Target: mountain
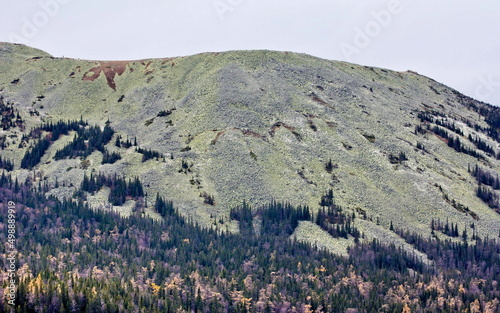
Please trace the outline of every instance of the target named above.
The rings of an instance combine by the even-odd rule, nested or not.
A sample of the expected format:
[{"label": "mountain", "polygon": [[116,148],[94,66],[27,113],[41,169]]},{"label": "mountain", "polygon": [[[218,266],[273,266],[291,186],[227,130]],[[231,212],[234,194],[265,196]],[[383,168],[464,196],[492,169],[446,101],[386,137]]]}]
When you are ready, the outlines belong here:
[{"label": "mountain", "polygon": [[[500,134],[500,109],[470,98],[442,84],[412,71],[402,72],[321,59],[303,54],[269,51],[235,51],[169,58],[128,61],[96,61],[59,58],[23,45],[0,43],[0,109],[2,113],[0,165],[5,195],[28,194],[20,185],[31,186],[50,200],[70,208],[82,216],[94,214],[71,206],[67,200],[79,200],[97,212],[117,212],[123,217],[160,221],[179,211],[178,219],[202,226],[194,233],[208,228],[249,237],[270,232],[323,248],[329,253],[344,256],[362,253],[358,244],[378,241],[417,256],[424,265],[436,264],[439,253],[421,248],[414,238],[435,238],[437,242],[477,244],[478,238],[497,238],[500,230]],[[139,220],[153,237],[163,233],[147,221]],[[127,223],[95,218],[102,223],[123,227]],[[25,205],[35,207],[38,198],[30,196]],[[204,233],[212,244],[216,235]],[[290,211],[285,202],[300,210]],[[180,234],[188,231],[176,228]]]},{"label": "mountain", "polygon": [[[497,112],[495,108],[473,100],[437,82],[411,71],[402,72],[325,60],[301,54],[266,51],[234,51],[222,53],[207,53],[186,57],[132,61],[87,61],[53,57],[41,51],[24,46],[3,43],[0,47],[1,94],[5,101],[12,102],[26,121],[26,131],[43,122],[83,118],[92,124],[103,126],[107,120],[119,136],[136,140],[141,148],[157,150],[166,160],[141,162],[141,155],[133,149],[110,147],[110,151],[120,152],[122,159],[113,164],[101,165],[102,153],[97,151],[88,156],[91,165],[87,170],[141,178],[149,195],[161,194],[172,200],[176,206],[202,223],[208,224],[211,216],[227,215],[230,209],[246,201],[256,208],[274,200],[318,208],[320,199],[329,189],[333,190],[336,203],[350,212],[367,214],[371,219],[362,225],[365,232],[375,236],[388,230],[390,224],[429,234],[432,219],[459,223],[460,229],[474,223],[479,234],[493,236],[498,234],[500,220],[498,213],[477,196],[477,180],[467,170],[477,165],[496,173],[500,169],[496,154],[500,151],[498,142],[484,130],[491,127],[484,112]],[[57,150],[72,137],[68,135],[52,144],[35,169],[50,181],[59,180],[78,186],[84,178],[79,159],[52,160]],[[460,129],[460,135],[446,127],[440,127],[462,141],[463,146],[478,152],[478,157],[454,150],[445,138],[431,131],[416,134],[415,127],[426,124],[434,127],[439,121]],[[27,171],[19,170],[19,161],[31,142],[18,150],[22,132],[16,130],[5,139],[8,145],[2,154],[13,159],[19,175],[28,175]],[[484,152],[468,139],[469,135],[491,147],[493,152]],[[61,196],[70,194],[66,187],[52,192]],[[212,197],[214,205],[209,205],[200,194]],[[428,114],[434,123],[419,118],[419,114]],[[326,171],[325,166],[329,161],[333,167]]]}]

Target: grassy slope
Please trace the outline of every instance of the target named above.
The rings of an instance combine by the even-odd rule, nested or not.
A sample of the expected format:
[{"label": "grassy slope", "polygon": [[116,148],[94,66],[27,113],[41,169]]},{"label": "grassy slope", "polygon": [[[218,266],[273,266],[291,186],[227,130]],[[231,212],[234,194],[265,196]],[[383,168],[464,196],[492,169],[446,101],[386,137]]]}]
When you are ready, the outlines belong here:
[{"label": "grassy slope", "polygon": [[[273,199],[318,207],[319,197],[330,188],[334,189],[337,203],[349,210],[363,209],[387,231],[389,223],[427,233],[432,217],[458,222],[461,229],[473,222],[471,217],[457,211],[443,200],[441,193],[435,185],[439,184],[449,196],[467,206],[482,218],[476,223],[481,234],[497,235],[500,217],[474,196],[474,181],[467,172],[467,164],[477,164],[475,159],[455,152],[434,136],[418,137],[413,134],[417,110],[425,109],[424,105],[454,116],[477,120],[477,116],[459,105],[452,90],[423,76],[324,60],[301,54],[266,51],[236,51],[221,53],[209,53],[171,59],[160,59],[128,62],[124,74],[115,76],[116,91],[110,88],[103,73],[95,81],[84,81],[83,77],[99,62],[54,58],[40,51],[23,46],[0,44],[0,93],[18,105],[31,126],[42,120],[76,119],[82,115],[92,123],[103,125],[109,117],[113,126],[122,136],[137,137],[140,145],[174,156],[173,160],[140,162],[140,156],[132,148],[119,150],[125,157],[114,165],[100,166],[100,155],[91,155],[92,169],[111,173],[116,172],[139,177],[144,181],[150,196],[158,192],[172,199],[184,212],[207,224],[211,213],[223,214],[246,199],[256,207]],[[64,160],[41,165],[39,169],[51,180],[56,175],[77,185],[83,176],[77,160]],[[397,154],[403,150],[410,159],[403,165],[393,165],[388,160],[388,153]],[[199,195],[203,190],[216,197],[217,206],[206,206]],[[339,166],[334,171],[335,179],[324,170],[324,163],[330,159]],[[183,159],[193,164],[191,174],[178,173]],[[170,116],[154,118],[160,110],[176,109]],[[416,150],[416,141],[422,142],[431,153],[427,154]],[[42,113],[41,118],[29,117],[27,110],[36,108]],[[1,153],[19,158],[24,151],[8,150]],[[498,161],[490,159],[489,164],[498,171]],[[372,222],[373,231],[366,233],[379,233],[380,228]],[[187,145],[192,151],[180,152]],[[192,179],[200,181],[200,185],[190,183]],[[284,126],[272,129],[280,121]],[[375,136],[374,142],[366,139],[371,135]],[[368,221],[362,227],[371,228]],[[10,83],[15,79],[21,80],[16,84]]]}]

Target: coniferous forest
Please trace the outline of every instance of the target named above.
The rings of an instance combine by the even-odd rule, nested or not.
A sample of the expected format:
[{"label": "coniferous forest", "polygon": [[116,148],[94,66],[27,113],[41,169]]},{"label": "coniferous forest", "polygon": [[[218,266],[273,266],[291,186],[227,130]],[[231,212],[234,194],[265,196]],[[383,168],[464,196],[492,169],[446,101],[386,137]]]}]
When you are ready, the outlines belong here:
[{"label": "coniferous forest", "polygon": [[38,50],[0,43],[0,236],[1,312],[60,313],[258,312],[421,313],[500,313],[500,109],[467,97],[414,71],[396,72],[385,69],[324,60],[290,52],[259,51],[204,53],[195,56],[133,61],[89,61],[40,55]]},{"label": "coniferous forest", "polygon": [[[397,234],[429,257],[427,262],[397,246],[384,244],[376,240],[366,242],[362,240],[349,251],[349,257],[338,256],[294,240],[290,236],[300,221],[314,221],[326,230],[340,236],[361,236],[355,227],[357,217],[343,214],[332,202],[332,193],[328,192],[322,200],[325,208],[315,215],[306,207],[296,207],[291,204],[271,203],[265,207],[254,209],[245,204],[231,211],[231,218],[239,222],[241,234],[231,234],[221,229],[204,229],[186,220],[167,199],[157,195],[154,207],[162,217],[161,222],[142,217],[138,214],[125,218],[109,211],[94,211],[80,201],[60,201],[44,194],[50,189],[48,183],[19,182],[3,170],[0,180],[0,197],[15,202],[17,211],[18,285],[15,312],[399,312],[499,312],[498,276],[500,269],[500,245],[494,240],[476,237],[471,245],[467,239],[443,240],[428,238],[400,229],[393,229]],[[116,177],[91,176],[84,180],[80,192],[94,192],[104,185],[117,189],[115,196],[124,195],[139,199],[144,196],[139,179],[127,181]],[[7,206],[5,202],[1,206],[0,223],[6,226]],[[0,302],[1,312],[10,312],[8,304]],[[0,239],[6,243],[6,232],[0,232]],[[435,228],[440,231],[441,223],[436,222]],[[261,227],[253,227],[260,219]]]}]

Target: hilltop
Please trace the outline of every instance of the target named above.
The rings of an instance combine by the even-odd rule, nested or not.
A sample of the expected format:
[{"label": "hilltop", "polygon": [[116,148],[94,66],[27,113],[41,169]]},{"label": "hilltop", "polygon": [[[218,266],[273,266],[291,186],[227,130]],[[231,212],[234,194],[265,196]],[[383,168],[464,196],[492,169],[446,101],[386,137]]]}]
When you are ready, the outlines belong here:
[{"label": "hilltop", "polygon": [[[69,199],[86,176],[93,172],[141,179],[148,196],[146,214],[153,218],[160,218],[151,207],[157,194],[172,200],[185,216],[189,216],[202,225],[212,225],[215,219],[229,219],[229,210],[247,201],[254,209],[275,201],[307,206],[317,213],[322,197],[332,189],[335,203],[347,213],[365,217],[357,225],[367,238],[383,238],[391,243],[403,241],[389,230],[395,227],[430,235],[432,220],[457,224],[459,229],[492,237],[498,236],[500,217],[494,202],[487,203],[478,196],[478,177],[470,172],[476,166],[495,177],[500,169],[497,158],[500,148],[496,130],[497,108],[474,100],[440,83],[411,71],[401,72],[322,59],[303,54],[269,51],[234,51],[169,58],[132,61],[93,61],[53,57],[42,51],[21,45],[0,43],[0,94],[22,117],[24,125],[3,130],[3,157],[14,161],[13,171],[21,180],[35,174],[53,186],[50,194]],[[102,164],[103,153],[96,150],[83,158],[54,158],[57,151],[73,140],[74,133],[62,136],[47,149],[40,162],[31,169],[21,169],[21,160],[36,140],[22,136],[45,123],[80,119],[102,128],[107,124],[114,129],[113,139],[106,145],[107,151],[121,155],[114,163]],[[301,223],[295,234],[298,238],[320,243],[341,254],[354,240],[333,240],[313,223]],[[105,188],[87,200],[96,207],[109,207]],[[131,214],[134,203],[133,199],[116,208],[125,215]],[[115,146],[118,139],[136,141],[138,146]],[[137,147],[157,154],[145,162]],[[234,220],[222,226],[230,231],[238,231]],[[495,187],[483,183],[493,198],[497,197]]]}]

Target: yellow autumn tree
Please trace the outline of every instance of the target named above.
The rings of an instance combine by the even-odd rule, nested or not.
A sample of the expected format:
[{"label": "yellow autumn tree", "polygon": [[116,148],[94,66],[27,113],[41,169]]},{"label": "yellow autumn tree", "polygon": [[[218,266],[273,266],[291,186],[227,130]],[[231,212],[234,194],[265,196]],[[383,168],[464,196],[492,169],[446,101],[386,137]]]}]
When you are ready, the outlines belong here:
[{"label": "yellow autumn tree", "polygon": [[161,288],[162,287],[154,283],[151,283],[151,290],[154,295],[157,295],[159,291]]},{"label": "yellow autumn tree", "polygon": [[403,308],[402,313],[411,313],[411,310],[407,303],[406,302]]}]

